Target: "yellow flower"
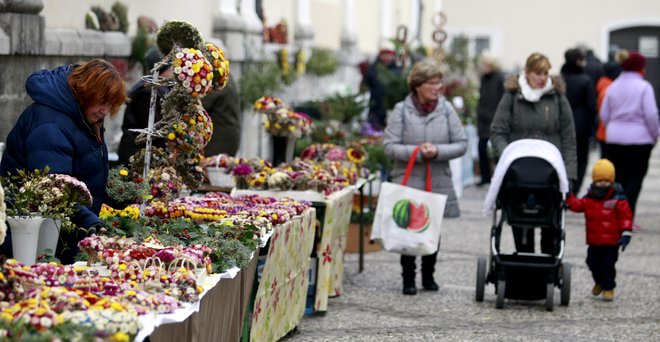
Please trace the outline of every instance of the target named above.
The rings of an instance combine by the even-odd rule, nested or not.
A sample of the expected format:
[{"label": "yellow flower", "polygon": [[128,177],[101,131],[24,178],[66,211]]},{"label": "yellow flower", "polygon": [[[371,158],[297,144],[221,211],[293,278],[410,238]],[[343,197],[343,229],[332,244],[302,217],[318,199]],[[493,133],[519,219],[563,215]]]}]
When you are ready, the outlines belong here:
[{"label": "yellow flower", "polygon": [[119,172],[120,175],[126,177],[124,176],[128,176],[128,174],[129,174],[127,170],[123,169],[122,168]]},{"label": "yellow flower", "polygon": [[130,337],[129,335],[121,331],[114,334],[110,337],[110,340],[113,342],[128,342],[130,341]]},{"label": "yellow flower", "polygon": [[168,138],[169,140],[173,140],[177,137],[176,136],[175,134],[171,132],[171,133],[168,134]]}]

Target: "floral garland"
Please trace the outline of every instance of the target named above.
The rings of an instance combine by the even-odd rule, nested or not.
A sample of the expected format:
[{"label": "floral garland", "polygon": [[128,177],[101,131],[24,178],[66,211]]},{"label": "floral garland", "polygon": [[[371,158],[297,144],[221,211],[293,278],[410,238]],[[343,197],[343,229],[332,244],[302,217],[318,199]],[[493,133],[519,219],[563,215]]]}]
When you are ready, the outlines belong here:
[{"label": "floral garland", "polygon": [[202,97],[208,93],[211,89],[213,77],[213,67],[201,51],[191,47],[182,49],[175,54],[172,63],[174,75],[181,89],[193,97]]},{"label": "floral garland", "polygon": [[207,43],[206,47],[211,57],[211,63],[214,69],[213,72],[215,81],[213,84],[215,89],[219,90],[223,89],[227,85],[229,77],[229,60],[225,56],[224,51],[211,43]]}]

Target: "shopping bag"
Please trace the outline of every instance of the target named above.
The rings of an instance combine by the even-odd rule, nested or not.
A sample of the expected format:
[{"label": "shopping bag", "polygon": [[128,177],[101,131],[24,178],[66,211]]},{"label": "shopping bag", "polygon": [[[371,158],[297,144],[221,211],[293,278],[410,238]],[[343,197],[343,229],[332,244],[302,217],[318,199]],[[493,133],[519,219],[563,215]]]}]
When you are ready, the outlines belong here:
[{"label": "shopping bag", "polygon": [[432,254],[437,251],[440,239],[440,232],[447,195],[431,193],[431,184],[430,165],[426,160],[426,192],[406,186],[416,158],[419,148],[414,148],[401,184],[386,182],[381,185],[372,231],[371,239],[380,243],[385,250],[406,255],[419,256]]}]

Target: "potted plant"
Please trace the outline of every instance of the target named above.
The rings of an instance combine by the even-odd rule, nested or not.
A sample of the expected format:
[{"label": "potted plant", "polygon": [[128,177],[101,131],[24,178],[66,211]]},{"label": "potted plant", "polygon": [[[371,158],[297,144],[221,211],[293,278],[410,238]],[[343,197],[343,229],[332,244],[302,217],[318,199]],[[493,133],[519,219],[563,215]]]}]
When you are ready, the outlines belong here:
[{"label": "potted plant", "polygon": [[85,184],[73,177],[63,174],[49,174],[49,167],[42,170],[27,171],[21,170],[15,175],[0,179],[6,193],[6,212],[11,232],[14,257],[25,264],[34,264],[37,254],[42,254],[47,249],[56,250],[60,229],[71,231],[78,228],[70,219],[77,211],[77,205],[91,205],[92,201],[91,195]]}]

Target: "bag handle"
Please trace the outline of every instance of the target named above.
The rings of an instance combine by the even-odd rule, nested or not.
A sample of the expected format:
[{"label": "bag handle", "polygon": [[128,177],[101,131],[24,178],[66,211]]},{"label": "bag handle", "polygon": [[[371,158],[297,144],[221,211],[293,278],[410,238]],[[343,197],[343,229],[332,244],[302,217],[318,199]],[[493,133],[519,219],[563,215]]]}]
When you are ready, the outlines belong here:
[{"label": "bag handle", "polygon": [[[416,146],[411,154],[410,158],[408,162],[401,185],[406,185],[408,181],[413,168],[415,163],[416,158],[419,152],[420,147]],[[426,172],[426,191],[431,192],[432,187],[430,167],[430,164],[428,160],[425,160]]]}]

